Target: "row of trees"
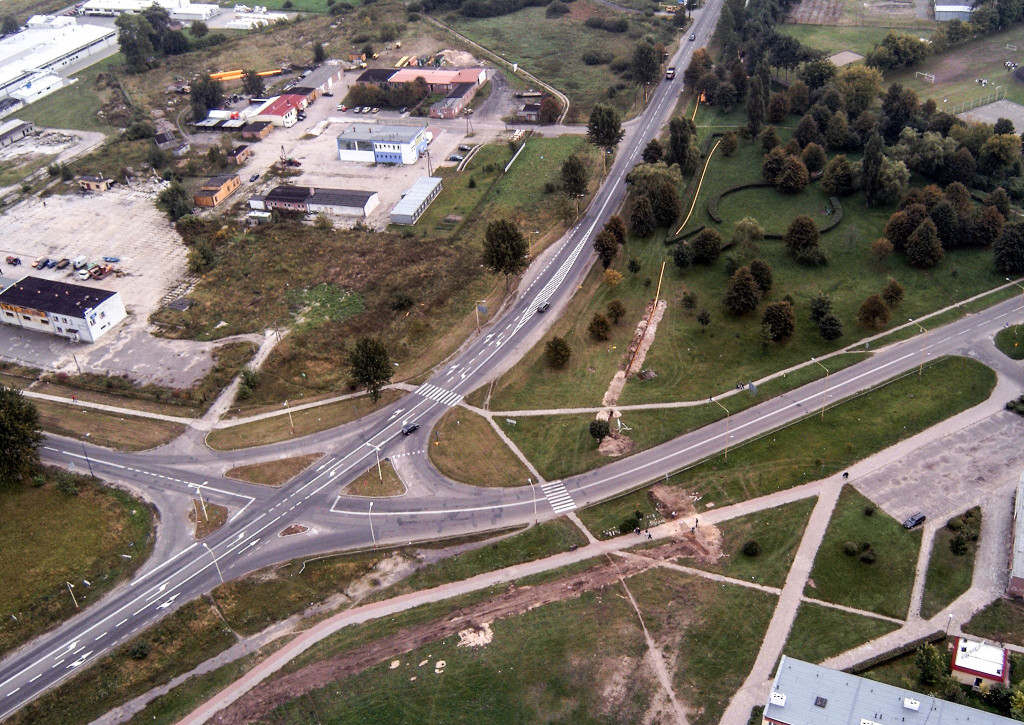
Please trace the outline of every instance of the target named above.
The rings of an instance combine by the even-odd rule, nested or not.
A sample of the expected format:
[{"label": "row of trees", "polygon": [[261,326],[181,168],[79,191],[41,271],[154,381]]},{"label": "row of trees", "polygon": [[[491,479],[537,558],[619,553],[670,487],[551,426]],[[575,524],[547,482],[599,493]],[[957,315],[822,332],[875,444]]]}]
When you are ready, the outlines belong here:
[{"label": "row of trees", "polygon": [[206,47],[224,42],[225,36],[219,33],[209,34],[207,26],[200,21],[193,22],[189,30],[196,41],[191,41],[182,31],[172,28],[172,22],[167,9],[155,4],[138,13],[120,15],[115,22],[118,33],[118,43],[128,71],[134,73],[146,71],[156,66],[160,57],[183,54],[197,47]]}]

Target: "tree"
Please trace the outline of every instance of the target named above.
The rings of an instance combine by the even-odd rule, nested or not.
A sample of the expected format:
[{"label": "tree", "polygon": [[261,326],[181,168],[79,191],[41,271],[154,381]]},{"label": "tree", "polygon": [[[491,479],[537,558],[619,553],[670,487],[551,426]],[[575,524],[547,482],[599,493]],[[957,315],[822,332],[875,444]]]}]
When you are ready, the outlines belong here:
[{"label": "tree", "polygon": [[555,123],[561,114],[561,106],[556,98],[552,96],[544,96],[541,100],[538,119],[540,123],[545,124]]},{"label": "tree", "polygon": [[828,121],[825,134],[827,148],[832,151],[844,151],[850,143],[850,135],[847,118],[844,112],[840,111],[832,115],[831,119]]},{"label": "tree", "polygon": [[916,227],[921,222],[914,222],[911,216],[906,209],[893,213],[887,221],[883,231],[884,236],[890,241],[896,250],[902,250],[906,245],[907,240]]},{"label": "tree", "polygon": [[791,85],[787,94],[789,103],[789,108],[792,113],[801,114],[805,113],[810,104],[809,95],[809,87],[802,80],[797,80]]},{"label": "tree", "polygon": [[713,67],[713,62],[705,48],[699,48],[692,54],[691,61],[683,75],[685,84],[689,87],[694,87],[699,79]]},{"label": "tree", "polygon": [[933,267],[941,261],[944,255],[943,248],[935,225],[931,219],[925,219],[908,238],[905,251],[907,263],[914,267],[924,269]]},{"label": "tree", "polygon": [[943,192],[944,196],[952,205],[958,216],[964,216],[970,214],[973,210],[973,202],[969,191],[966,186],[962,183],[954,181],[946,186]]},{"label": "tree", "polygon": [[323,62],[326,58],[326,52],[323,44],[319,42],[315,42],[313,45],[313,59],[314,63],[318,64]]},{"label": "tree", "polygon": [[695,264],[708,265],[714,264],[720,256],[723,247],[721,235],[715,229],[705,229],[697,234],[692,244],[693,250],[693,255],[692,260]]},{"label": "tree", "polygon": [[652,83],[656,81],[660,73],[660,67],[658,53],[650,42],[642,41],[635,47],[630,65],[630,70],[634,79],[639,83]]},{"label": "tree", "polygon": [[618,252],[619,245],[613,233],[603,228],[602,231],[595,236],[593,244],[595,249],[604,269],[608,269]]},{"label": "tree", "polygon": [[1000,236],[1002,232],[1005,220],[1003,216],[995,206],[985,206],[980,212],[977,217],[977,222],[975,226],[975,242],[984,246],[989,246],[995,243]]},{"label": "tree", "polygon": [[589,141],[595,145],[609,150],[615,147],[621,140],[625,133],[621,126],[621,116],[615,107],[603,104],[596,104],[593,109],[589,118],[587,135]]},{"label": "tree", "polygon": [[589,429],[590,435],[600,443],[604,438],[610,436],[610,427],[607,420],[595,420],[590,422]]},{"label": "tree", "polygon": [[735,132],[730,131],[723,134],[721,141],[721,146],[723,154],[727,157],[731,156],[738,149],[738,140]]},{"label": "tree", "polygon": [[386,347],[380,339],[372,337],[363,337],[358,339],[354,347],[349,354],[350,376],[355,385],[366,388],[370,398],[374,403],[378,402],[381,396],[381,387],[391,381],[393,373],[393,366]]},{"label": "tree", "polygon": [[700,152],[695,137],[695,132],[692,122],[684,118],[672,118],[669,124],[669,142],[665,157],[665,162],[670,165],[675,164],[679,166],[681,173],[687,175],[693,173],[700,161]]},{"label": "tree", "polygon": [[10,486],[20,481],[38,466],[38,449],[43,437],[39,428],[39,415],[35,406],[25,398],[20,390],[0,385],[0,450],[4,451],[0,458],[0,486]]},{"label": "tree", "polygon": [[246,70],[243,76],[243,82],[242,91],[245,95],[258,98],[262,97],[265,89],[263,79],[255,70]]},{"label": "tree", "polygon": [[938,683],[946,673],[945,659],[939,649],[930,643],[926,643],[919,647],[915,654],[915,663],[918,669],[919,680],[924,684],[930,685]]},{"label": "tree", "polygon": [[[194,120],[200,120],[205,118],[210,109],[219,107],[223,101],[223,95],[220,83],[211,79],[210,75],[203,75],[193,81],[190,87],[190,103]],[[130,16],[121,15],[119,19]]]},{"label": "tree", "polygon": [[684,269],[690,266],[693,254],[689,244],[684,241],[680,241],[675,247],[672,253],[673,263],[680,269]]},{"label": "tree", "polygon": [[633,274],[638,274],[641,270],[641,262],[635,258],[631,258],[628,263],[627,267],[629,272]]},{"label": "tree", "polygon": [[939,238],[945,247],[951,247],[955,245],[959,224],[959,217],[951,202],[946,199],[943,199],[932,207],[929,213],[929,217],[937,229]]},{"label": "tree", "polygon": [[1002,187],[998,187],[986,196],[984,204],[987,206],[994,206],[1004,218],[1008,217],[1010,212],[1010,200],[1006,191]]},{"label": "tree", "polygon": [[599,313],[595,313],[592,318],[588,326],[588,332],[592,339],[596,341],[606,341],[610,333],[610,325],[608,319],[603,315]]},{"label": "tree", "polygon": [[645,147],[642,153],[642,158],[644,163],[656,163],[662,160],[664,156],[664,150],[660,143],[657,139],[651,139]]},{"label": "tree", "polygon": [[865,146],[864,156],[862,163],[862,186],[865,192],[866,200],[869,205],[877,202],[878,192],[878,179],[881,168],[883,156],[882,150],[883,146],[881,137],[877,132],[872,134]]},{"label": "tree", "polygon": [[994,260],[997,271],[1004,274],[1019,274],[1024,273],[1024,222],[1018,221],[1012,221],[1005,223],[998,239],[993,246]]},{"label": "tree", "polygon": [[755,135],[759,133],[764,122],[765,111],[764,96],[764,90],[760,79],[756,76],[751,79],[748,93],[746,106],[748,122],[748,128],[751,134]]},{"label": "tree", "polygon": [[509,276],[520,273],[527,265],[526,257],[528,250],[527,241],[515,223],[508,219],[500,219],[489,222],[485,232],[483,264],[494,274],[504,274],[506,282],[506,291],[509,286]]},{"label": "tree", "polygon": [[827,162],[827,157],[824,149],[816,143],[810,142],[802,151],[801,158],[809,173],[813,174],[823,170]]},{"label": "tree", "polygon": [[560,337],[554,337],[545,344],[545,359],[549,366],[556,369],[561,369],[566,365],[571,356],[571,349],[566,341]]},{"label": "tree", "polygon": [[796,319],[792,304],[786,300],[768,304],[763,315],[762,324],[770,329],[772,342],[783,342],[791,337],[795,329]]},{"label": "tree", "polygon": [[603,279],[604,283],[613,288],[617,287],[622,281],[622,274],[616,270],[610,269],[606,269],[603,274]]},{"label": "tree", "polygon": [[916,93],[911,89],[904,89],[900,84],[894,83],[888,89],[883,97],[882,106],[882,115],[881,132],[888,139],[895,139],[907,125],[917,110],[919,105]]},{"label": "tree", "polygon": [[882,237],[875,240],[870,247],[870,251],[871,255],[879,265],[883,264],[893,253],[893,244],[887,239]]},{"label": "tree", "polygon": [[187,38],[181,30],[169,30],[162,36],[161,47],[163,55],[180,55],[191,51],[191,46]]},{"label": "tree", "polygon": [[745,253],[756,253],[758,242],[762,241],[764,237],[764,230],[756,219],[750,217],[746,217],[735,223],[732,238],[732,243],[736,248]]},{"label": "tree", "polygon": [[765,156],[762,162],[761,170],[762,176],[768,183],[775,184],[781,175],[784,165],[785,160],[788,156],[783,147],[777,146],[769,151]]},{"label": "tree", "polygon": [[134,14],[122,14],[116,19],[115,26],[118,31],[118,41],[120,50],[124,57],[126,68],[132,73],[141,72],[149,68],[149,59],[155,55],[156,51],[152,40],[155,30],[145,16]]},{"label": "tree", "polygon": [[876,329],[884,326],[888,323],[890,315],[889,309],[880,295],[874,294],[868,297],[861,306],[857,314],[857,319],[858,323],[865,327]]},{"label": "tree", "polygon": [[759,259],[753,259],[748,266],[751,273],[755,280],[763,296],[768,294],[772,287],[773,281],[773,275],[771,267],[766,261]]},{"label": "tree", "polygon": [[761,293],[756,281],[748,267],[740,267],[731,277],[724,300],[725,306],[733,313],[739,315],[749,313],[756,309],[761,299]]},{"label": "tree", "polygon": [[1021,156],[1021,138],[1012,133],[1002,135],[993,135],[982,145],[978,155],[978,165],[984,171],[991,173],[999,171],[1009,166]]},{"label": "tree", "polygon": [[2,27],[0,27],[0,34],[5,36],[19,32],[20,26],[16,18],[12,15],[4,15],[2,19]]},{"label": "tree", "polygon": [[733,14],[729,6],[726,3],[722,8],[713,36],[714,42],[719,46],[725,48],[734,47],[736,43],[735,24]]},{"label": "tree", "polygon": [[1007,134],[1014,134],[1014,125],[1010,120],[1003,118],[998,118],[993,129],[994,134],[1000,135]]},{"label": "tree", "polygon": [[703,308],[698,311],[696,318],[702,329],[702,333],[704,332],[711,321],[711,317],[710,313],[707,309]]},{"label": "tree", "polygon": [[794,194],[803,190],[809,182],[809,175],[808,170],[801,159],[795,156],[786,156],[783,160],[781,170],[775,181],[777,189],[783,193]]},{"label": "tree", "polygon": [[780,142],[776,131],[773,126],[767,126],[761,133],[759,137],[762,152],[766,154],[776,147],[780,145]]},{"label": "tree", "polygon": [[883,290],[882,295],[884,301],[889,308],[893,309],[899,306],[903,300],[904,296],[904,288],[896,279],[889,278],[887,283]]},{"label": "tree", "polygon": [[833,158],[826,167],[821,182],[823,190],[831,196],[844,196],[853,192],[855,187],[852,168],[846,156],[841,154]]},{"label": "tree", "polygon": [[639,237],[646,237],[653,233],[655,226],[655,219],[650,197],[645,194],[639,194],[633,200],[630,216],[630,225],[634,234]]},{"label": "tree", "polygon": [[195,38],[200,39],[204,37],[209,33],[209,29],[206,23],[200,20],[193,20],[189,28],[190,32]]},{"label": "tree", "polygon": [[847,66],[839,72],[836,84],[836,88],[844,99],[847,112],[850,118],[854,118],[867,109],[881,93],[883,78],[882,73],[875,68],[861,64]]},{"label": "tree", "polygon": [[590,176],[590,171],[577,154],[570,154],[563,163],[561,169],[562,191],[570,198],[582,197],[587,193]]},{"label": "tree", "polygon": [[821,59],[819,60],[813,60],[805,63],[799,74],[800,78],[810,90],[815,90],[824,87],[835,79],[837,72],[836,66],[829,59]]},{"label": "tree", "polygon": [[172,223],[185,216],[192,213],[194,207],[192,198],[181,183],[176,179],[171,181],[170,185],[159,193],[156,204],[164,212]]},{"label": "tree", "polygon": [[895,203],[907,190],[910,178],[910,171],[902,160],[894,160],[886,156],[882,156],[880,170],[876,179],[875,200],[880,203],[887,204]]},{"label": "tree", "polygon": [[841,320],[833,313],[829,313],[819,321],[817,325],[820,336],[825,340],[830,342],[839,339],[843,334],[843,325]]},{"label": "tree", "polygon": [[619,215],[612,215],[605,224],[604,229],[612,233],[614,236],[618,244],[624,244],[626,235],[626,227],[625,223]]},{"label": "tree", "polygon": [[823,137],[816,121],[810,114],[805,114],[799,123],[793,137],[800,144],[801,148],[812,142],[820,144],[824,143]]},{"label": "tree", "polygon": [[793,219],[782,238],[791,253],[799,260],[808,259],[818,250],[819,242],[819,232],[813,219],[806,215],[799,215]]},{"label": "tree", "polygon": [[826,293],[819,291],[811,300],[809,304],[809,315],[810,319],[815,325],[819,325],[823,319],[832,313],[833,307],[833,302],[830,296]]},{"label": "tree", "polygon": [[618,324],[627,311],[623,303],[618,299],[612,299],[607,306],[607,315],[613,324]]},{"label": "tree", "polygon": [[790,104],[788,95],[781,93],[775,93],[770,95],[767,116],[769,122],[775,124],[780,124],[784,122],[790,111]]}]

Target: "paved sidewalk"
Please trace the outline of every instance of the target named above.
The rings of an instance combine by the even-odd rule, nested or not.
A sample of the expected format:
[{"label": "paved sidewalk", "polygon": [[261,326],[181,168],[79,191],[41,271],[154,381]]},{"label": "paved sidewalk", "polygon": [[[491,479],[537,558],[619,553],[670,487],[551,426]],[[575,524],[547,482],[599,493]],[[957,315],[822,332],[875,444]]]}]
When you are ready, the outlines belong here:
[{"label": "paved sidewalk", "polygon": [[22,390],[23,395],[27,398],[49,401],[66,405],[102,411],[129,417],[145,418],[189,425],[195,423],[197,419],[188,417],[176,416],[92,402],[55,395],[35,392],[30,390]]}]

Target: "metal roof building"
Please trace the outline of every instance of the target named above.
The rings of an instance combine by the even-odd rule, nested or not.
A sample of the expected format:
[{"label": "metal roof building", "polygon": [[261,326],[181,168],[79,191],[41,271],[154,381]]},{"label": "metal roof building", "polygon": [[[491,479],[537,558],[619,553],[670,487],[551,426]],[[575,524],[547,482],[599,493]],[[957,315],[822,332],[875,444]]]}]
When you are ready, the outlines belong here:
[{"label": "metal roof building", "polygon": [[403,196],[390,213],[391,223],[405,225],[414,225],[423,213],[442,190],[442,179],[438,177],[421,177]]},{"label": "metal roof building", "polygon": [[279,185],[263,196],[254,196],[249,199],[250,208],[261,211],[270,210],[299,211],[305,213],[319,213],[367,217],[379,204],[378,192],[370,191],[291,185]]},{"label": "metal roof building", "polygon": [[963,5],[941,4],[936,3],[934,6],[934,15],[936,21],[960,20],[965,22],[970,21],[973,8],[971,5]]},{"label": "metal roof building", "polygon": [[1016,493],[1013,517],[1012,542],[1012,550],[1010,566],[1010,574],[1007,592],[1011,597],[1024,598],[1024,474],[1022,472]]},{"label": "metal roof building", "polygon": [[0,322],[6,324],[65,337],[77,341],[93,342],[126,317],[126,311],[119,293],[88,286],[79,285],[26,276],[4,289],[0,294]]},{"label": "metal roof building", "polygon": [[427,146],[426,126],[354,123],[337,137],[339,160],[369,163],[400,164],[414,164]]},{"label": "metal roof building", "polygon": [[902,725],[1010,725],[1014,720],[912,691],[783,656],[780,662],[763,715],[763,723],[774,725],[884,725],[894,723]]}]

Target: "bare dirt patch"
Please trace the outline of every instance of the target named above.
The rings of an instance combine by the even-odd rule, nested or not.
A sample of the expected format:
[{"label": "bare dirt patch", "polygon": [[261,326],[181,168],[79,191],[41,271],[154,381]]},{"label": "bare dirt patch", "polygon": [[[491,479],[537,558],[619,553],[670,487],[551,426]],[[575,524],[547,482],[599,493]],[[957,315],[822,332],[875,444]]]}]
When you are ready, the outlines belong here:
[{"label": "bare dirt patch", "polygon": [[380,561],[370,572],[356,580],[345,590],[345,594],[352,599],[358,601],[372,592],[386,587],[409,576],[416,569],[416,562],[396,551],[393,555]]},{"label": "bare dirt patch", "polygon": [[674,559],[683,556],[708,555],[702,545],[691,536],[686,537],[644,552],[646,556],[611,560],[582,572],[534,586],[509,586],[506,591],[486,601],[457,610],[444,619],[406,628],[394,634],[302,668],[297,671],[258,685],[234,703],[217,714],[211,721],[222,725],[247,723],[259,720],[275,708],[295,698],[363,671],[379,663],[394,659],[400,655],[468,629],[478,629],[496,620],[511,617],[544,605],[575,598],[586,592],[604,589],[611,586],[618,590],[620,578],[633,576],[654,567],[657,561]]},{"label": "bare dirt patch", "polygon": [[292,524],[281,531],[279,536],[284,537],[304,533],[308,531],[309,527],[299,524]]},{"label": "bare dirt patch", "polygon": [[617,432],[613,432],[601,440],[598,450],[603,456],[616,457],[630,454],[636,448],[636,442],[627,436]]},{"label": "bare dirt patch", "polygon": [[481,647],[490,643],[493,639],[493,632],[488,621],[483,624],[462,630],[458,633],[460,640],[457,646],[462,647]]},{"label": "bare dirt patch", "polygon": [[692,497],[681,487],[671,487],[660,483],[651,487],[648,495],[656,509],[667,519],[673,519],[679,517],[686,517],[696,513]]}]

